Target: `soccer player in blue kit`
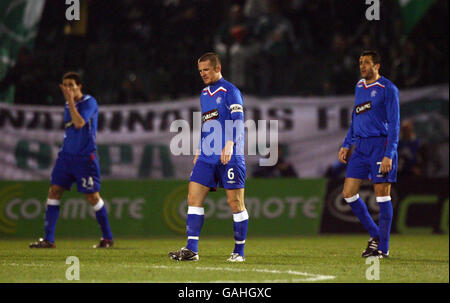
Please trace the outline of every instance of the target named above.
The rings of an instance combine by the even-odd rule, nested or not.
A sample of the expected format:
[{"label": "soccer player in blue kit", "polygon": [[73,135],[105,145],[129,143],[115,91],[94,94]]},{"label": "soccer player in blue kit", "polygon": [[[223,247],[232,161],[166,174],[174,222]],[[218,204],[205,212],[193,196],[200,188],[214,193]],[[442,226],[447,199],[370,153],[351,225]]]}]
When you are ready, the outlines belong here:
[{"label": "soccer player in blue kit", "polygon": [[96,137],[98,113],[98,105],[96,99],[91,96],[82,93],[82,83],[80,75],[74,72],[68,72],[63,77],[60,87],[66,101],[64,115],[65,132],[62,146],[51,175],[51,184],[46,205],[45,220],[45,237],[34,243],[30,244],[30,248],[55,248],[55,230],[60,208],[60,201],[65,190],[70,190],[74,182],[76,182],[78,191],[84,194],[88,203],[92,206],[101,229],[103,236],[94,248],[107,248],[113,246],[113,238],[105,205],[99,193],[100,189],[100,171],[96,151]]},{"label": "soccer player in blue kit", "polygon": [[200,144],[194,159],[194,167],[192,171],[188,188],[188,207],[186,224],[187,236],[187,245],[179,250],[168,253],[171,259],[179,261],[195,261],[199,260],[198,249],[199,236],[204,222],[204,213],[203,202],[210,190],[216,191],[217,185],[226,189],[227,200],[233,214],[234,237],[235,243],[234,249],[227,261],[232,262],[245,262],[244,250],[249,218],[244,202],[244,192],[246,172],[244,153],[244,123],[243,100],[241,93],[235,86],[222,77],[220,59],[216,53],[207,53],[198,58],[198,68],[201,78],[206,86],[202,91],[200,98],[202,117],[202,128]]},{"label": "soccer player in blue kit", "polygon": [[[367,50],[362,53],[359,59],[360,71],[362,78],[355,87],[355,104],[352,116],[352,122],[346,137],[339,151],[338,158],[343,163],[348,163],[343,192],[343,197],[370,235],[367,247],[362,253],[362,257],[374,256],[386,259],[389,255],[389,241],[393,212],[390,194],[391,186],[397,180],[397,149],[399,137],[400,122],[399,105],[399,95],[398,88],[391,82],[379,74],[381,59],[379,54],[375,51]],[[370,215],[364,202],[358,194],[361,183],[364,179],[369,179],[373,182],[376,199],[380,208],[379,225],[377,226]],[[349,149],[355,143],[355,149],[349,158]]]}]

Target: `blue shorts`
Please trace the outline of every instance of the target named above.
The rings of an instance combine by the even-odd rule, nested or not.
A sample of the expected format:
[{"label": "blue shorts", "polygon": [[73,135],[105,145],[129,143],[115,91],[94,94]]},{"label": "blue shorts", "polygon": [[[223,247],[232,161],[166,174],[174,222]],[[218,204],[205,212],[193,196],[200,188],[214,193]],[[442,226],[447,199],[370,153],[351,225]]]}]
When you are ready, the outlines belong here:
[{"label": "blue shorts", "polygon": [[230,162],[226,165],[224,165],[220,162],[216,164],[211,164],[197,159],[191,174],[190,181],[196,182],[205,186],[210,187],[212,191],[216,190],[218,185],[219,186],[226,189],[233,189],[244,188],[245,186],[246,169],[245,164],[233,162]]},{"label": "blue shorts", "polygon": [[97,157],[95,153],[82,156],[74,156],[63,153],[60,152],[57,159],[51,175],[51,185],[58,185],[68,190],[70,190],[74,182],[76,182],[78,192],[85,193],[94,193],[100,191],[100,169]]},{"label": "blue shorts", "polygon": [[365,180],[367,179],[372,180],[373,183],[394,183],[397,179],[397,165],[398,159],[397,152],[395,152],[392,162],[392,169],[389,173],[383,174],[380,172],[381,162],[384,157],[387,141],[387,137],[372,137],[368,138],[361,138],[357,139],[355,148],[348,162],[346,178],[353,178]]}]

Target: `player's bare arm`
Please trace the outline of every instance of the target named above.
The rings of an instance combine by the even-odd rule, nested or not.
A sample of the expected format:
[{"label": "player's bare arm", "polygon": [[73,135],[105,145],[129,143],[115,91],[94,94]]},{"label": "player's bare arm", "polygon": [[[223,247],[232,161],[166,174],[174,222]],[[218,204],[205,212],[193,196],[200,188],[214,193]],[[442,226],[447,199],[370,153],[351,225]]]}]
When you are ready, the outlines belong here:
[{"label": "player's bare arm", "polygon": [[338,154],[338,158],[341,163],[347,164],[347,158],[349,149],[345,147],[341,147]]},{"label": "player's bare arm", "polygon": [[230,140],[226,142],[225,146],[222,151],[221,156],[221,163],[225,165],[229,162],[233,153],[233,150],[234,142]]}]

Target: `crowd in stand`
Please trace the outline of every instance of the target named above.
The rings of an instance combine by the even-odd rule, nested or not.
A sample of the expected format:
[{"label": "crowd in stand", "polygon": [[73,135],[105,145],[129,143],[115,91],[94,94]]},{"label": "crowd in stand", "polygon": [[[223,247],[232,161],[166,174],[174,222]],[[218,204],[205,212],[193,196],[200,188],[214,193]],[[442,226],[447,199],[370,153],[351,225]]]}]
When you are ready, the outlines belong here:
[{"label": "crowd in stand", "polygon": [[[82,72],[86,92],[91,92],[104,104],[121,104],[154,102],[198,95],[202,87],[196,65],[196,59],[206,51],[218,52],[222,59],[224,77],[238,86],[243,93],[265,97],[285,95],[313,95],[352,94],[359,75],[357,59],[363,49],[378,49],[384,59],[380,72],[402,88],[415,87],[448,82],[448,1],[436,1],[408,36],[402,31],[402,20],[397,1],[383,1],[380,13],[381,21],[368,21],[365,17],[366,3],[360,0],[337,1],[333,0],[289,0],[285,1],[263,0],[153,0],[132,0],[118,1],[96,0],[87,2],[86,26],[77,32],[71,30],[64,14],[64,2],[47,1],[33,50],[22,52],[16,63],[0,82],[0,90],[14,84],[16,88],[16,103],[59,105],[61,97],[58,86],[61,75],[69,69]],[[22,93],[23,89],[34,92],[30,94]]]}]

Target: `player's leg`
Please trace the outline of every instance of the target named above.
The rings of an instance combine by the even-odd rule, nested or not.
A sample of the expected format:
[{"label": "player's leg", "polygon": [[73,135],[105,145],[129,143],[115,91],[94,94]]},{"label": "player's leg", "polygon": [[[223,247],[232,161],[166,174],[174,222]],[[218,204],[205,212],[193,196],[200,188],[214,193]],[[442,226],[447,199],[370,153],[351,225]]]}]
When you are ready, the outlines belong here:
[{"label": "player's leg", "polygon": [[187,241],[187,245],[179,250],[171,252],[169,252],[169,257],[174,260],[181,261],[196,261],[199,259],[198,250],[199,237],[204,221],[204,212],[203,203],[209,191],[217,186],[217,182],[214,175],[215,171],[215,165],[197,160],[192,171],[188,188],[188,195],[187,199],[188,205],[188,209],[186,223]]},{"label": "player's leg", "polygon": [[379,239],[379,231],[378,227],[372,218],[369,212],[365,203],[358,194],[359,190],[362,180],[353,178],[346,178],[344,183],[343,196],[345,200],[350,206],[353,213],[357,216],[359,220],[368,232],[372,239]]},{"label": "player's leg", "polygon": [[195,261],[199,260],[198,249],[199,237],[204,221],[204,213],[203,202],[207,194],[211,188],[191,180],[188,186],[188,209],[186,222],[187,242],[186,246],[181,248],[180,250],[169,252],[169,257],[174,260],[179,261]]},{"label": "player's leg", "polygon": [[71,160],[63,155],[59,155],[53,168],[51,175],[51,184],[47,198],[45,217],[45,238],[41,239],[37,242],[30,244],[29,248],[51,248],[55,247],[55,234],[56,224],[59,216],[60,208],[60,203],[64,190],[70,190],[75,179],[70,170],[71,164]]},{"label": "player's leg", "polygon": [[216,173],[219,181],[219,185],[226,189],[227,199],[229,205],[233,213],[233,222],[235,247],[228,261],[233,262],[241,262],[245,261],[244,254],[244,250],[248,227],[249,217],[248,213],[245,207],[244,198],[244,193],[246,173],[246,169],[245,162],[240,159],[234,159],[234,161],[230,161],[227,165],[218,165]]},{"label": "player's leg", "polygon": [[375,145],[371,161],[371,175],[373,176],[372,180],[374,184],[374,190],[380,211],[379,224],[380,242],[377,251],[372,254],[381,258],[384,257],[388,257],[390,232],[393,215],[393,210],[390,193],[391,193],[391,184],[397,181],[397,170],[398,160],[397,153],[394,153],[392,160],[392,167],[390,171],[386,173],[382,173],[380,168],[383,157],[384,158],[386,138],[381,137]]},{"label": "player's leg", "polygon": [[45,229],[45,234],[44,238],[41,238],[36,242],[29,245],[30,248],[52,248],[56,247],[54,243],[55,243],[55,234],[56,224],[59,216],[60,210],[60,203],[63,193],[65,190],[64,188],[58,185],[53,185],[50,186],[46,204],[45,219],[45,224],[44,231]]},{"label": "player's leg", "polygon": [[350,206],[353,213],[357,216],[359,220],[370,235],[366,249],[362,252],[362,257],[367,257],[377,250],[379,239],[379,231],[378,227],[373,220],[364,201],[360,198],[358,193],[362,180],[368,179],[371,171],[370,168],[370,159],[367,155],[369,151],[370,146],[357,140],[356,147],[349,160],[348,163],[343,192],[343,196],[345,200]]},{"label": "player's leg", "polygon": [[95,212],[96,218],[102,232],[102,237],[99,243],[93,247],[98,248],[107,248],[113,246],[113,237],[105,204],[101,197],[99,192],[92,193],[88,193],[84,195],[87,201],[91,206]]},{"label": "player's leg", "polygon": [[84,194],[87,201],[95,211],[96,219],[100,227],[102,233],[102,237],[98,245],[94,245],[95,248],[106,248],[113,245],[113,238],[109,222],[108,214],[106,208],[106,206],[99,193],[101,188],[100,172],[100,168],[98,160],[95,154],[81,157],[76,159],[76,162],[73,166],[73,172],[76,178],[77,189],[80,193]]},{"label": "player's leg", "polygon": [[391,183],[375,183],[374,186],[374,190],[376,195],[376,199],[378,203],[380,210],[379,224],[380,240],[379,244],[378,249],[382,253],[378,255],[382,257],[387,257],[389,254],[389,243],[390,233],[393,216],[393,210],[390,193],[391,189]]},{"label": "player's leg", "polygon": [[245,207],[244,198],[244,188],[240,188],[236,189],[226,189],[227,196],[227,200],[233,213],[233,223],[235,246],[233,252],[231,256],[227,261],[236,262],[241,262],[245,260],[244,250],[248,227],[249,217],[248,213]]},{"label": "player's leg", "polygon": [[56,224],[59,216],[60,208],[60,202],[63,194],[65,190],[64,188],[58,185],[51,185],[49,191],[48,197],[46,205],[45,222],[45,237],[44,239],[50,242],[55,243],[55,234]]},{"label": "player's leg", "polygon": [[191,181],[188,186],[188,197],[187,199],[188,207],[186,223],[187,237],[187,243],[186,248],[187,248],[196,253],[198,253],[198,246],[199,238],[204,221],[204,213],[203,202],[207,195],[210,190],[210,188],[197,182]]}]

